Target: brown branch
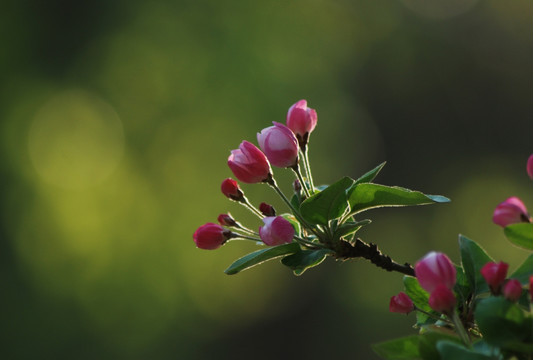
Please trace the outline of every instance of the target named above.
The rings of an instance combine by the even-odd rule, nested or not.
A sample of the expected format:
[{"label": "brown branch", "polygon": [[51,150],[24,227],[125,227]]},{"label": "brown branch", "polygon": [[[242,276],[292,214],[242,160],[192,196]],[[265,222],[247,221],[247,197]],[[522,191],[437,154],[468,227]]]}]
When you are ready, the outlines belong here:
[{"label": "brown branch", "polygon": [[377,266],[388,271],[396,271],[409,276],[416,276],[413,268],[409,263],[401,264],[394,261],[388,256],[382,253],[375,244],[365,242],[357,238],[354,244],[342,240],[338,243],[338,247],[336,249],[336,258],[346,259],[362,257],[370,261]]}]

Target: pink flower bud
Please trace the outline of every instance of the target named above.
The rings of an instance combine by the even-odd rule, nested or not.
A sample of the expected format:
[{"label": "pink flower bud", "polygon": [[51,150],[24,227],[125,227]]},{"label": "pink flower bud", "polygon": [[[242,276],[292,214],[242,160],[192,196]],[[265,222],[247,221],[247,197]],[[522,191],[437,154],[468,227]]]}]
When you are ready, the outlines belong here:
[{"label": "pink flower bud", "polygon": [[436,311],[449,315],[453,312],[456,303],[456,299],[454,294],[452,290],[443,284],[439,284],[431,293],[428,302],[431,308]]},{"label": "pink flower bud", "polygon": [[231,236],[231,231],[228,230],[217,224],[211,223],[206,223],[198,228],[195,232],[193,236],[194,241],[197,247],[201,249],[212,250],[216,249],[223,245]]},{"label": "pink flower bud", "polygon": [[237,182],[238,181],[236,181],[230,178],[226,178],[221,184],[221,190],[224,195],[229,198],[236,201],[242,200],[244,195]]},{"label": "pink flower bud", "polygon": [[268,179],[271,172],[270,166],[265,154],[254,145],[247,141],[243,141],[239,146],[239,149],[232,150],[231,154],[228,158],[228,165],[236,177],[241,181],[245,183],[255,183],[262,182]]},{"label": "pink flower bud", "polygon": [[297,179],[295,179],[293,183],[293,188],[296,194],[297,193],[301,193],[299,192],[303,189],[302,188],[300,181]]},{"label": "pink flower bud", "polygon": [[530,217],[526,207],[520,199],[516,197],[511,197],[506,200],[498,205],[495,209],[493,215],[493,222],[498,225],[505,227],[511,224],[523,222],[531,222]]},{"label": "pink flower bud", "polygon": [[303,139],[309,136],[309,135],[314,129],[317,123],[317,114],[315,110],[307,107],[307,100],[300,100],[291,106],[288,111],[287,118],[287,127],[291,129],[300,139]]},{"label": "pink flower bud", "polygon": [[431,293],[439,284],[443,284],[450,289],[452,289],[456,281],[456,270],[452,262],[445,254],[437,252],[430,252],[422,259],[415,264],[415,273],[419,283],[423,289]]},{"label": "pink flower bud", "polygon": [[508,264],[501,262],[497,263],[493,262],[488,262],[480,270],[482,275],[489,286],[493,294],[497,295],[501,293],[501,287],[506,279],[508,268]]},{"label": "pink flower bud", "polygon": [[217,219],[220,225],[225,226],[236,226],[237,224],[236,222],[229,213],[227,214],[220,214]]},{"label": "pink flower bud", "polygon": [[284,125],[273,121],[274,126],[263,129],[260,133],[257,134],[258,143],[270,162],[275,166],[280,167],[290,167],[296,165],[298,161],[298,141],[292,131]]},{"label": "pink flower bud", "polygon": [[289,221],[280,216],[274,217],[266,217],[262,219],[265,225],[260,227],[259,228],[259,234],[262,241],[267,245],[271,246],[280,245],[286,243],[291,243],[294,235],[295,231],[293,227]]},{"label": "pink flower bud", "polygon": [[259,209],[263,215],[268,217],[275,216],[276,214],[275,209],[270,205],[266,203],[262,202],[259,207]]},{"label": "pink flower bud", "polygon": [[533,154],[528,158],[527,165],[527,172],[530,178],[533,179]]},{"label": "pink flower bud", "polygon": [[516,279],[510,279],[510,280],[506,282],[504,286],[503,291],[505,298],[513,302],[517,302],[519,299],[522,293],[522,286],[520,282]]},{"label": "pink flower bud", "polygon": [[414,310],[414,305],[412,301],[408,296],[408,295],[401,291],[398,295],[391,297],[389,307],[390,312],[401,313],[407,314]]}]

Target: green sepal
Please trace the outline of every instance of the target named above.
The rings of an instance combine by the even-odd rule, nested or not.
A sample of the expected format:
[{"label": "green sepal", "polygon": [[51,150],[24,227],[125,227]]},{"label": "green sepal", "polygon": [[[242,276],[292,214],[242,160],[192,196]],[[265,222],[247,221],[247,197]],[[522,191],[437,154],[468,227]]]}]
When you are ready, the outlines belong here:
[{"label": "green sepal", "polygon": [[518,223],[516,224],[509,225],[504,228],[504,233],[508,240],[513,244],[528,250],[533,250],[533,223]]},{"label": "green sepal", "polygon": [[283,256],[293,254],[300,251],[300,246],[296,243],[290,243],[258,250],[247,255],[237,260],[228,267],[224,272],[229,275],[237,274],[239,272],[247,269],[262,263],[266,261],[274,259]]},{"label": "green sepal", "polygon": [[489,344],[504,347],[508,344],[519,343],[528,337],[530,328],[530,323],[524,314],[524,312],[518,305],[513,303],[502,297],[489,297],[478,302],[475,311],[475,318],[480,330],[483,335],[485,341]]},{"label": "green sepal", "polygon": [[385,166],[386,162],[383,162],[373,169],[369,171],[357,179],[354,184],[356,185],[362,183],[368,183],[372,182],[379,173],[384,166]]},{"label": "green sepal", "polygon": [[411,335],[411,336],[400,338],[379,343],[372,345],[372,349],[381,357],[388,360],[413,360],[420,359],[419,348],[419,335]]},{"label": "green sepal", "polygon": [[522,285],[528,285],[529,283],[529,279],[533,274],[533,254],[531,254],[510,276],[509,278],[519,280]]},{"label": "green sepal", "polygon": [[426,195],[420,192],[394,186],[392,187],[370,183],[361,183],[354,186],[350,189],[350,193],[348,200],[350,207],[350,216],[356,213],[374,208],[383,207],[397,207],[421,205],[437,203],[450,202],[448,198],[438,195]]},{"label": "green sepal", "polygon": [[348,177],[344,177],[320,192],[313,195],[300,204],[300,212],[304,219],[313,224],[318,224],[326,226],[330,220],[336,219],[344,215],[348,208],[348,197],[347,190],[353,185],[354,180]]},{"label": "green sepal", "polygon": [[494,261],[477,243],[460,234],[459,237],[459,242],[462,265],[471,290],[476,295],[488,291],[489,288],[480,271],[483,266],[488,262]]},{"label": "green sepal", "polygon": [[284,257],[281,262],[293,270],[294,274],[298,276],[302,274],[308,269],[315,266],[319,265],[328,255],[335,253],[329,249],[319,249],[317,250],[302,250],[295,253],[291,255]]}]

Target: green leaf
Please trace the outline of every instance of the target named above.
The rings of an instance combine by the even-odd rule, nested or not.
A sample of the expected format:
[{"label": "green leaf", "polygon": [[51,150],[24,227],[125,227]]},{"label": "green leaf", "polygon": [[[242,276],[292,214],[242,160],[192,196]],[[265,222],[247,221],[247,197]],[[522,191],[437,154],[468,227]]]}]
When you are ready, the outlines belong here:
[{"label": "green leaf", "polygon": [[410,336],[383,342],[372,345],[373,350],[381,357],[388,360],[411,360],[420,359],[418,348],[419,336],[415,335]]},{"label": "green leaf", "polygon": [[455,292],[461,297],[459,300],[464,303],[469,298],[472,291],[470,287],[469,282],[464,271],[463,267],[458,265],[455,265],[456,271],[456,276],[457,280],[455,285],[454,288]]},{"label": "green leaf", "polygon": [[352,234],[356,232],[362,227],[367,225],[371,223],[371,220],[367,219],[364,219],[366,220],[351,222],[353,221],[343,223],[343,224],[339,226],[335,232],[334,237],[338,238]]},{"label": "green leaf", "polygon": [[270,247],[253,252],[237,260],[227,268],[224,272],[229,275],[232,275],[244,270],[262,263],[269,260],[282,256],[295,253],[300,251],[300,246],[296,243],[292,243],[288,244],[285,244],[273,247]]},{"label": "green leaf", "polygon": [[308,221],[314,224],[327,225],[330,220],[341,217],[346,211],[348,207],[347,195],[346,191],[351,187],[355,180],[345,177],[329,186],[322,191],[313,195],[304,201],[300,206],[301,215]]},{"label": "green leaf", "polygon": [[522,285],[528,285],[529,283],[529,279],[533,274],[533,254],[532,254],[510,275],[510,279],[511,278],[519,280]]},{"label": "green leaf", "polygon": [[529,250],[533,250],[533,223],[519,223],[510,225],[504,228],[504,233],[508,240],[514,244],[525,249]]},{"label": "green leaf", "polygon": [[291,255],[284,257],[281,262],[293,270],[295,275],[300,275],[308,269],[315,266],[320,264],[324,260],[328,254],[335,253],[329,249],[320,249],[318,250],[302,250],[295,253]]},{"label": "green leaf", "polygon": [[[429,295],[420,285],[418,281],[415,277],[408,276],[404,276],[403,281],[406,293],[413,302],[415,306],[427,312],[432,313],[433,311],[428,303]],[[427,324],[429,318],[427,315],[421,312],[416,312],[417,321],[417,325]]]},{"label": "green leaf", "polygon": [[440,340],[436,345],[438,351],[441,356],[441,359],[446,360],[490,360],[495,358],[477,352],[473,349],[467,349],[464,345],[454,342],[446,340]]},{"label": "green leaf", "polygon": [[361,183],[351,188],[351,194],[348,199],[351,209],[351,214],[353,214],[373,208],[384,207],[396,207],[429,204],[443,202],[450,202],[448,198],[437,195],[426,195],[420,192],[398,187],[392,187],[370,183]]},{"label": "green leaf", "polygon": [[528,323],[523,311],[520,307],[502,297],[489,297],[478,302],[475,312],[475,318],[485,341],[493,345],[504,346],[508,343],[514,343],[523,341],[528,335]]},{"label": "green leaf", "polygon": [[476,295],[490,290],[488,286],[480,272],[481,268],[488,262],[494,261],[477,243],[460,234],[459,236],[459,242],[461,257],[461,261],[464,271],[472,292]]},{"label": "green leaf", "polygon": [[422,334],[420,335],[419,346],[419,350],[421,357],[425,360],[429,360],[440,359],[440,357],[436,346],[438,342],[445,340],[452,342],[460,343],[461,342],[456,333],[454,333],[451,329],[439,326],[432,325],[428,326],[424,326],[422,330]]},{"label": "green leaf", "polygon": [[362,183],[368,183],[372,182],[384,166],[385,166],[386,162],[383,162],[376,167],[363,175],[356,180],[355,181],[355,185]]}]

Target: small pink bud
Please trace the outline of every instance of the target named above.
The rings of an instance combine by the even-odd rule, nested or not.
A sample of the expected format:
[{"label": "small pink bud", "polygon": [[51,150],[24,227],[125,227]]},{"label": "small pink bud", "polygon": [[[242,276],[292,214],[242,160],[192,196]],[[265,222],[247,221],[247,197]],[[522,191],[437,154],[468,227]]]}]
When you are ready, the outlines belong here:
[{"label": "small pink bud", "polygon": [[217,224],[211,223],[206,223],[198,228],[195,232],[193,236],[194,241],[197,247],[201,249],[212,250],[216,249],[223,245],[231,236],[231,232],[228,230]]},{"label": "small pink bud", "polygon": [[298,160],[298,141],[292,131],[284,125],[273,121],[274,126],[263,129],[260,133],[257,134],[257,139],[260,147],[267,157],[271,164],[278,167],[291,167],[297,164]]},{"label": "small pink bud", "polygon": [[280,216],[274,217],[266,217],[262,219],[265,225],[260,227],[259,228],[259,234],[262,241],[267,245],[271,246],[280,245],[286,243],[291,243],[294,235],[295,231],[293,227],[289,221]]},{"label": "small pink bud", "polygon": [[522,293],[522,286],[520,282],[516,279],[509,279],[505,284],[503,288],[503,291],[505,298],[513,302],[517,302],[519,299]]},{"label": "small pink bud", "polygon": [[443,284],[450,289],[452,289],[456,281],[456,270],[452,262],[445,254],[437,252],[430,252],[422,259],[415,264],[415,273],[419,283],[423,289],[431,293],[439,284]]},{"label": "small pink bud", "polygon": [[220,225],[225,226],[236,226],[237,224],[236,222],[229,213],[227,214],[220,214],[217,219]]},{"label": "small pink bud", "polygon": [[302,188],[300,181],[297,179],[295,179],[293,183],[293,188],[296,194],[297,193],[301,193],[299,192],[303,189]]},{"label": "small pink bud", "polygon": [[501,288],[506,278],[509,264],[502,262],[497,263],[493,262],[488,262],[480,270],[482,275],[489,286],[493,294],[498,295],[501,293]]},{"label": "small pink bud", "polygon": [[305,139],[304,145],[307,142],[307,138],[314,129],[317,123],[317,114],[315,110],[307,107],[307,100],[300,100],[291,106],[288,111],[286,124],[297,136],[299,139]]},{"label": "small pink bud", "polygon": [[229,198],[233,200],[238,201],[242,200],[244,195],[237,182],[238,181],[236,181],[230,178],[226,178],[221,184],[221,190],[224,195]]},{"label": "small pink bud", "polygon": [[407,314],[414,310],[414,305],[412,301],[408,296],[408,295],[401,291],[398,295],[391,297],[390,302],[389,308],[390,312],[400,313]]},{"label": "small pink bud", "polygon": [[431,293],[428,302],[431,308],[436,311],[449,315],[453,312],[456,303],[456,299],[454,294],[452,290],[443,284],[439,284]]},{"label": "small pink bud", "polygon": [[275,216],[276,214],[275,209],[270,205],[266,203],[262,202],[259,207],[259,209],[263,215],[268,217]]},{"label": "small pink bud", "polygon": [[527,165],[527,172],[530,178],[533,179],[533,154],[528,158]]},{"label": "small pink bud", "polygon": [[239,146],[239,149],[232,150],[231,154],[228,158],[228,165],[236,177],[241,181],[245,183],[256,183],[265,181],[270,177],[271,171],[269,163],[265,155],[254,145],[247,141],[243,141]]},{"label": "small pink bud", "polygon": [[515,197],[511,197],[499,204],[495,209],[493,215],[493,222],[498,225],[505,227],[511,224],[523,222],[531,222],[529,214],[525,205],[519,198]]}]

